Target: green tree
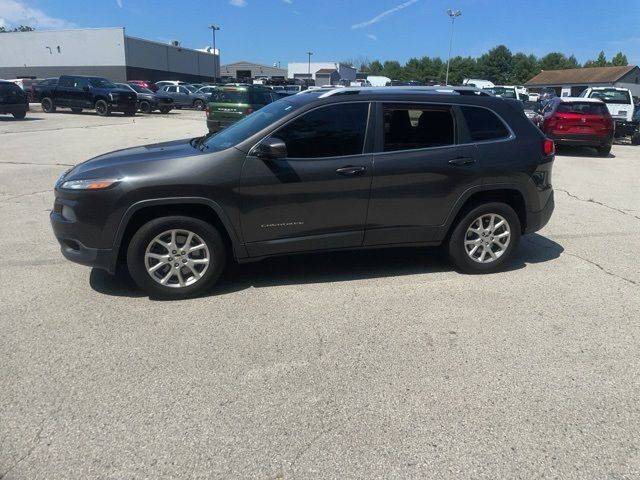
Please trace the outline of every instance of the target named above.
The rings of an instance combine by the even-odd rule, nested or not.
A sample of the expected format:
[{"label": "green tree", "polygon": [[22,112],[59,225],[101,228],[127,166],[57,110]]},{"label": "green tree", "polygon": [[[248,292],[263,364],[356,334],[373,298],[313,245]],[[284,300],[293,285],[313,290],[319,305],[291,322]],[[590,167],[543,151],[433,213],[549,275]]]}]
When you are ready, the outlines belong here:
[{"label": "green tree", "polygon": [[539,62],[535,55],[528,55],[518,52],[513,57],[513,82],[519,85],[525,83],[540,72]]},{"label": "green tree", "polygon": [[612,59],[610,63],[613,66],[627,66],[628,64],[628,60],[626,56],[622,52],[618,52]]},{"label": "green tree", "polygon": [[[465,78],[476,78],[478,73],[478,68],[476,60],[471,57],[465,57],[458,56],[451,59],[449,73],[449,84],[454,85],[461,85]],[[445,71],[445,78],[446,76],[446,69]]]},{"label": "green tree", "polygon": [[17,27],[12,29],[7,29],[1,25],[0,29],[0,33],[19,32],[26,32],[35,31],[35,28],[28,26],[21,25]]},{"label": "green tree", "polygon": [[383,65],[383,70],[382,74],[387,77],[391,79],[402,79],[403,75],[403,69],[401,65],[398,61],[385,61]]},{"label": "green tree", "polygon": [[513,56],[510,50],[505,45],[499,45],[483,55],[477,60],[478,72],[481,77],[497,84],[510,84],[513,80]]},{"label": "green tree", "polygon": [[538,67],[539,66],[540,70],[560,70],[564,69],[581,68],[576,58],[572,55],[568,57],[564,54],[560,52],[551,52],[540,59]]},{"label": "green tree", "polygon": [[369,73],[372,75],[382,75],[383,69],[384,68],[382,64],[379,60],[373,60],[369,65]]}]

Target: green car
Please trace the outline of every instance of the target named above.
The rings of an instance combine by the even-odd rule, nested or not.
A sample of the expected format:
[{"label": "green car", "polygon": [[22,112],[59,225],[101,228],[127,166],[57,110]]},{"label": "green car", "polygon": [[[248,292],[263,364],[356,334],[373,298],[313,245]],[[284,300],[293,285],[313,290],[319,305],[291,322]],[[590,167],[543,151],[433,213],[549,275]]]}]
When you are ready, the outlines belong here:
[{"label": "green car", "polygon": [[226,85],[211,89],[211,96],[207,108],[207,126],[210,133],[215,133],[225,128],[257,110],[281,98],[281,95],[270,89],[261,86],[247,85]]}]

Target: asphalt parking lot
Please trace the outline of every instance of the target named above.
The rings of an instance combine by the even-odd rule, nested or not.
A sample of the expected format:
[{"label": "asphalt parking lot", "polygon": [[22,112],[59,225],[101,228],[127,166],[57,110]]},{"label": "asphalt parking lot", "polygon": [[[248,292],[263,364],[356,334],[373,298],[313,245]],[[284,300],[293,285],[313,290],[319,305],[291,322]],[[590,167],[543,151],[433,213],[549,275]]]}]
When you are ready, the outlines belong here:
[{"label": "asphalt parking lot", "polygon": [[49,225],[53,182],[66,168],[95,155],[120,148],[205,134],[204,112],[178,111],[137,117],[30,113],[26,122],[0,117],[0,221],[4,251],[0,275],[0,480],[31,479],[379,478],[482,479],[515,478],[640,479],[640,147],[616,145],[610,158],[598,158],[587,149],[560,153],[555,165],[556,212],[547,228],[523,239],[516,259],[504,273],[470,277],[455,272],[436,249],[406,249],[289,257],[229,268],[219,287],[206,297],[182,302],[150,302],[123,273],[115,277],[64,261]]}]

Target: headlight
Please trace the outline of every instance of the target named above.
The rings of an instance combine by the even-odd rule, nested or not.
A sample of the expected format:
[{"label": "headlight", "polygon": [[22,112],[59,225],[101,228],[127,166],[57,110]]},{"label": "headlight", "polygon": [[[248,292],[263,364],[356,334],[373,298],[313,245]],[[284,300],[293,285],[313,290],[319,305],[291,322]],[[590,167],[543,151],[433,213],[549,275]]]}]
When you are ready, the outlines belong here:
[{"label": "headlight", "polygon": [[106,189],[119,182],[119,179],[90,179],[86,180],[71,180],[63,183],[61,188],[65,189],[74,190],[95,190]]}]

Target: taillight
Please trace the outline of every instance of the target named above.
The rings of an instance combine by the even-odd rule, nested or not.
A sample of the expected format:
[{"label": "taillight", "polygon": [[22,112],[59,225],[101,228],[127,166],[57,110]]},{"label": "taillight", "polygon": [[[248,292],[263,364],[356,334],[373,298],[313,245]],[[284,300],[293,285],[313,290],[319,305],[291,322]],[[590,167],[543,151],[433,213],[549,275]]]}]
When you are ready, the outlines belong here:
[{"label": "taillight", "polygon": [[543,144],[543,151],[545,156],[550,156],[555,154],[555,145],[553,140],[548,138],[545,138]]}]

